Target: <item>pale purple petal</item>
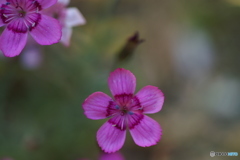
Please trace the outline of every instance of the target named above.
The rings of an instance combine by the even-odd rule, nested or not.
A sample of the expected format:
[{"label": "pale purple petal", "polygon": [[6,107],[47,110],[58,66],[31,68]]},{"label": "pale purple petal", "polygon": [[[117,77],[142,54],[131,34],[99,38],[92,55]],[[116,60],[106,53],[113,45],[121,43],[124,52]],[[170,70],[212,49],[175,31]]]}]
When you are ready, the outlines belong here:
[{"label": "pale purple petal", "polygon": [[66,7],[70,2],[70,0],[58,0],[58,3],[61,3],[65,5]]},{"label": "pale purple petal", "polygon": [[99,160],[124,160],[124,158],[121,153],[117,152],[113,153],[109,153],[111,154],[105,153],[104,153],[100,156]]},{"label": "pale purple petal", "polygon": [[32,70],[38,68],[42,62],[42,55],[40,51],[40,48],[36,47],[38,46],[32,45],[30,46],[28,42],[27,46],[22,53],[20,57],[21,58],[20,61],[23,67],[28,70]]},{"label": "pale purple petal", "polygon": [[57,0],[37,0],[41,6],[43,10],[44,9],[47,8],[55,4],[56,2],[57,4]]},{"label": "pale purple petal", "polygon": [[86,116],[90,119],[95,119],[93,120],[102,119],[112,115],[113,114],[117,111],[115,108],[116,105],[114,101],[111,100],[113,99],[104,93],[100,92],[96,92],[92,94],[84,101],[83,106],[83,108],[85,112],[84,112]]},{"label": "pale purple petal", "polygon": [[142,115],[142,119],[140,115],[133,114],[136,116],[129,116],[129,124],[130,132],[132,136],[135,143],[140,146],[145,147],[151,146],[157,144],[157,143],[160,139],[162,134],[162,130],[158,122],[157,122],[151,118],[145,115]]},{"label": "pale purple petal", "polygon": [[50,45],[59,42],[59,41],[61,38],[61,27],[58,21],[55,19],[51,17],[45,15],[41,15],[41,19],[40,19],[38,24],[29,32],[36,41],[37,42],[42,45]]},{"label": "pale purple petal", "polygon": [[101,126],[97,133],[97,139],[98,143],[102,150],[108,153],[112,153],[117,151],[118,150],[123,146],[126,136],[126,130],[122,130],[117,127],[113,124],[111,122],[107,121]]},{"label": "pale purple petal", "polygon": [[164,101],[164,96],[162,92],[157,87],[153,86],[146,86],[140,90],[136,95],[134,98],[135,99],[140,102],[138,108],[141,108],[143,111],[143,113],[154,113],[159,112],[162,108]]},{"label": "pale purple petal", "polygon": [[72,27],[82,25],[84,25],[86,22],[85,18],[83,16],[79,10],[75,7],[70,7],[72,8],[67,8],[66,13],[65,23],[64,25],[68,27]]},{"label": "pale purple petal", "polygon": [[72,33],[72,28],[68,27],[63,27],[62,29],[62,33],[61,42],[64,46],[68,47],[70,44],[70,40]]},{"label": "pale purple petal", "polygon": [[123,95],[121,94],[133,95],[134,91],[135,91],[136,83],[136,79],[134,75],[128,70],[126,70],[122,68],[118,68],[113,72],[111,73],[109,78],[108,79],[108,84],[111,92],[114,96]]},{"label": "pale purple petal", "polygon": [[26,44],[27,40],[27,32],[25,33],[18,33],[12,30],[10,30],[7,26],[0,37],[0,48],[5,56],[9,57],[13,57],[19,55]]}]

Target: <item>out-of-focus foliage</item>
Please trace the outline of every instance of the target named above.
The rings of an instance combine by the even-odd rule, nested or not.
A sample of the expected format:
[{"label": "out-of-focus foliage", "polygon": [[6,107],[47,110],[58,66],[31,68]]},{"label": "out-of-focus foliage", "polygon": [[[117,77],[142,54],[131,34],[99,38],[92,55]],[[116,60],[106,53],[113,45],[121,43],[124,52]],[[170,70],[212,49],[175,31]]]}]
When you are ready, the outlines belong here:
[{"label": "out-of-focus foliage", "polygon": [[[97,121],[88,120],[84,115],[81,104],[88,95],[96,91],[102,91],[109,94],[107,79],[112,66],[125,68],[131,70],[137,77],[137,90],[146,85],[154,85],[159,87],[165,94],[166,99],[162,111],[150,116],[159,122],[163,130],[162,140],[155,146],[144,148],[138,147],[129,136],[121,152],[127,160],[178,160],[192,159],[197,160],[210,159],[209,151],[222,151],[227,152],[236,151],[240,152],[240,117],[240,76],[239,72],[240,64],[240,5],[233,0],[213,1],[205,0],[179,1],[167,0],[72,0],[69,6],[78,7],[88,22],[85,26],[73,28],[73,34],[70,47],[66,48],[60,44],[42,47],[41,65],[37,68],[29,69],[22,65],[21,56],[10,58],[0,57],[0,158],[11,157],[15,160],[74,160],[86,157],[96,160],[100,153],[95,137],[97,129],[107,120]],[[130,59],[118,65],[114,64],[117,54],[121,51],[129,37],[138,30],[140,37],[146,41],[138,46]],[[217,157],[220,160],[230,157]]]}]

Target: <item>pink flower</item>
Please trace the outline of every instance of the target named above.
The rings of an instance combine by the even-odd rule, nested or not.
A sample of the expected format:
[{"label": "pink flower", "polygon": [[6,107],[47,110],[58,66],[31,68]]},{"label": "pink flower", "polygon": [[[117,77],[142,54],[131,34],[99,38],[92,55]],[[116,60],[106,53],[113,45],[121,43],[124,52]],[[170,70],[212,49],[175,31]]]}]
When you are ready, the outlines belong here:
[{"label": "pink flower", "polygon": [[43,60],[43,53],[42,55],[41,50],[39,44],[38,46],[36,42],[32,42],[31,40],[28,40],[27,44],[20,57],[20,63],[24,69],[31,70],[37,69],[41,64]]},{"label": "pink flower", "polygon": [[[120,152],[117,152],[113,153],[109,153],[111,154],[106,153],[102,153],[99,158],[99,160],[125,160],[123,156]],[[80,160],[90,160],[88,159],[77,159]]]},{"label": "pink flower", "polygon": [[22,50],[26,44],[28,35],[27,33],[30,32],[30,34],[35,40],[37,42],[42,45],[50,45],[59,41],[61,37],[61,26],[57,20],[53,18],[46,15],[42,14],[42,10],[51,6],[57,2],[57,0],[0,0],[0,6],[1,4],[0,13],[0,26],[7,25],[0,37],[0,48],[6,57],[13,57],[19,55]]},{"label": "pink flower", "polygon": [[70,45],[70,41],[72,33],[72,27],[83,25],[87,22],[79,10],[75,7],[66,8],[67,5],[69,4],[70,0],[58,0],[58,2],[54,5],[46,10],[45,11],[46,14],[56,17],[58,19],[62,26],[62,36],[60,41],[63,45],[68,46]]},{"label": "pink flower", "polygon": [[111,153],[109,154],[105,153],[101,154],[100,158],[98,159],[101,160],[124,160],[124,157],[122,156],[123,155],[118,152],[114,152],[116,153]]},{"label": "pink flower", "polygon": [[99,145],[105,152],[110,153],[114,152],[120,149],[123,145],[125,140],[126,134],[126,130],[128,127],[135,143],[140,146],[145,147],[151,146],[156,144],[160,140],[161,136],[161,128],[158,122],[147,116],[144,113],[148,114],[155,113],[160,111],[163,105],[164,101],[164,96],[162,92],[156,87],[152,86],[147,86],[143,88],[135,95],[134,94],[135,89],[136,85],[136,79],[134,75],[129,71],[124,69],[119,68],[112,72],[108,80],[108,84],[111,92],[114,97],[114,100],[110,97],[104,93],[100,92],[96,92],[92,94],[87,98],[83,104],[83,108],[85,111],[85,115],[90,119],[94,119],[94,120],[106,118],[111,117],[97,132],[97,140]]}]

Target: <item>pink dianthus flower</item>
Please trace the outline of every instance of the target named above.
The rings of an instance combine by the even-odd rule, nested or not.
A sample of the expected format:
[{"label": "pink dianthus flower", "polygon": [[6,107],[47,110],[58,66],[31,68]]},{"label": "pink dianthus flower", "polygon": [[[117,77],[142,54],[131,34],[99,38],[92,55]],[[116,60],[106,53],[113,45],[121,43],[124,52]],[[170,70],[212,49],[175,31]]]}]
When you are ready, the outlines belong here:
[{"label": "pink dianthus flower", "polygon": [[62,27],[62,36],[60,41],[63,45],[67,47],[70,46],[70,40],[72,35],[73,27],[82,25],[86,24],[86,21],[84,17],[80,11],[75,7],[71,7],[67,8],[67,6],[70,2],[70,0],[58,0],[58,1],[56,4],[45,10],[44,11],[45,14],[55,17],[60,23]]},{"label": "pink dianthus flower", "polygon": [[126,130],[129,129],[135,143],[140,146],[145,147],[151,146],[156,144],[160,139],[162,134],[162,130],[160,126],[156,121],[149,117],[143,114],[150,114],[155,113],[160,111],[163,105],[164,101],[164,96],[162,92],[157,87],[151,86],[146,86],[141,89],[135,96],[134,94],[136,83],[136,78],[130,71],[120,68],[110,74],[110,76],[108,79],[108,83],[109,87],[114,99],[102,92],[96,92],[92,94],[84,101],[83,106],[84,112],[87,117],[94,120],[106,118],[111,118],[101,126],[97,133],[97,139],[98,143],[102,150],[108,153],[116,152],[118,150],[123,146],[126,136]]},{"label": "pink dianthus flower", "polygon": [[58,42],[61,38],[61,26],[57,20],[53,18],[42,13],[42,9],[43,10],[51,6],[57,2],[57,0],[0,0],[0,26],[7,25],[0,37],[0,48],[6,57],[13,57],[19,55],[23,49],[26,44],[28,35],[28,31],[36,42],[42,45],[50,45]]}]

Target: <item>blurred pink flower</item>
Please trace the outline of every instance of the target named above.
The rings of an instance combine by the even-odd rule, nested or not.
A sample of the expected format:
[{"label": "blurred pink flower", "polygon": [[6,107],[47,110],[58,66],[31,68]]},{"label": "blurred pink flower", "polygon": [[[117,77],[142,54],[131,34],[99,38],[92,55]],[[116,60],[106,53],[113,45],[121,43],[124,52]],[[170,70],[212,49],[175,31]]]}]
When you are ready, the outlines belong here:
[{"label": "blurred pink flower", "polygon": [[[99,160],[125,160],[121,153],[120,152],[117,152],[113,153],[109,153],[111,154],[106,153],[102,153],[99,158]],[[90,160],[88,159],[84,159],[86,158],[82,159],[77,159],[80,160]]]},{"label": "blurred pink flower", "polygon": [[135,143],[140,146],[145,147],[155,145],[161,138],[162,130],[158,122],[147,116],[144,113],[148,114],[155,113],[160,111],[163,105],[164,101],[164,96],[162,92],[157,87],[151,86],[147,86],[143,88],[135,95],[134,94],[135,89],[136,85],[136,78],[130,71],[120,68],[110,74],[110,76],[108,79],[108,84],[111,92],[114,97],[114,100],[103,92],[96,92],[92,94],[85,100],[83,104],[83,108],[85,111],[85,115],[90,119],[96,120],[111,117],[97,132],[97,139],[98,143],[102,150],[108,153],[116,152],[118,150],[123,146],[125,140],[126,134],[126,130],[128,127]]},{"label": "blurred pink flower", "polygon": [[67,5],[69,4],[70,0],[58,0],[58,2],[54,5],[45,11],[45,13],[54,17],[59,20],[62,26],[62,37],[60,41],[63,45],[68,46],[70,45],[70,41],[72,33],[72,27],[83,25],[87,22],[79,10],[75,7],[66,8]]},{"label": "blurred pink flower", "polygon": [[38,68],[41,64],[43,60],[43,54],[41,52],[40,46],[35,42],[34,42],[32,38],[29,38],[27,44],[20,57],[20,62],[23,68],[27,69],[28,70],[32,70]]},{"label": "blurred pink flower", "polygon": [[111,154],[105,153],[104,153],[100,156],[99,160],[124,160],[124,157],[122,156],[123,155],[118,152],[114,152],[116,153],[109,153]]},{"label": "blurred pink flower", "polygon": [[59,41],[61,37],[61,27],[58,21],[53,18],[43,14],[42,10],[47,8],[51,6],[56,3],[56,0],[20,0],[22,1],[14,0],[0,0],[0,6],[1,4],[0,13],[0,26],[7,25],[0,37],[0,48],[6,57],[13,57],[19,55],[26,44],[28,35],[28,31],[33,38],[34,38],[36,42],[42,45],[50,45]]}]

